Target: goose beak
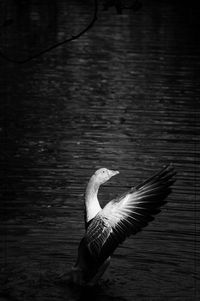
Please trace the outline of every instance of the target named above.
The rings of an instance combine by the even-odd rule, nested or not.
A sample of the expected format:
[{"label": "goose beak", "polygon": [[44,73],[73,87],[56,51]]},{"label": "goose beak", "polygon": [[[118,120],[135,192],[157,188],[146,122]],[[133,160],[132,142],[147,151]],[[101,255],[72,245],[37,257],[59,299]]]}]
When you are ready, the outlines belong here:
[{"label": "goose beak", "polygon": [[119,174],[119,171],[117,171],[111,170],[111,176],[115,176],[115,175]]}]

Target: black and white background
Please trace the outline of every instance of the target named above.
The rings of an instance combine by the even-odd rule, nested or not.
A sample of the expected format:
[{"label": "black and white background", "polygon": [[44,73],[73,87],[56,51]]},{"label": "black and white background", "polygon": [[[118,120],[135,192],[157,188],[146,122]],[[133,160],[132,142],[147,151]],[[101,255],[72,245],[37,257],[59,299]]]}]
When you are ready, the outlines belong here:
[{"label": "black and white background", "polygon": [[[194,1],[172,1],[140,0],[132,9],[122,8],[121,15],[114,5],[103,10],[103,1],[98,1],[97,19],[94,19],[96,1],[36,0],[0,0],[0,84],[1,188],[0,215],[1,219],[0,264],[0,300],[118,300],[122,301],[159,300],[199,300],[199,279],[198,270],[199,248],[198,235],[199,203],[198,196],[199,109],[200,82],[198,76],[200,61],[199,50],[199,35],[200,11]],[[76,257],[77,247],[84,232],[83,207],[83,195],[88,178],[99,167],[118,169],[121,174],[101,188],[99,197],[102,204],[141,181],[171,161],[177,172],[177,180],[163,210],[149,226],[135,236],[130,237],[114,254],[111,265],[101,286],[90,291],[75,289],[57,281],[60,273],[70,270]],[[87,29],[88,24],[92,25],[77,38],[72,38]],[[124,1],[129,7],[134,1]]]}]

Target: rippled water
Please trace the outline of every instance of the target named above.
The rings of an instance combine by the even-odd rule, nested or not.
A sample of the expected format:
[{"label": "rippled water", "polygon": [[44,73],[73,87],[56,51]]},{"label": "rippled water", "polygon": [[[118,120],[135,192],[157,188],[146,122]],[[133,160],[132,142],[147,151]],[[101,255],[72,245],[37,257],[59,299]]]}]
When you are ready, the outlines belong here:
[{"label": "rippled water", "polygon": [[[1,193],[1,255],[1,280],[3,298],[19,300],[101,300],[198,300],[198,278],[197,271],[198,243],[197,239],[198,195],[197,143],[200,127],[198,117],[200,88],[196,77],[199,64],[198,37],[196,28],[198,24],[198,11],[190,4],[168,1],[143,1],[142,9],[133,12],[124,9],[123,15],[117,15],[113,7],[106,12],[99,9],[97,22],[87,33],[78,39],[25,64],[14,64],[1,58],[1,133],[2,138],[1,163],[3,179]],[[99,195],[102,204],[149,176],[169,161],[173,163],[178,173],[174,189],[160,215],[140,233],[131,237],[117,249],[101,286],[92,290],[78,290],[56,280],[59,274],[69,270],[75,259],[79,241],[84,233],[83,210],[83,195],[86,184],[93,171],[102,166],[120,170],[120,174],[101,188]],[[92,1],[66,1],[48,1],[27,3],[22,1],[8,3],[4,1],[2,5],[1,50],[11,58],[22,60],[78,32],[92,20]]]}]

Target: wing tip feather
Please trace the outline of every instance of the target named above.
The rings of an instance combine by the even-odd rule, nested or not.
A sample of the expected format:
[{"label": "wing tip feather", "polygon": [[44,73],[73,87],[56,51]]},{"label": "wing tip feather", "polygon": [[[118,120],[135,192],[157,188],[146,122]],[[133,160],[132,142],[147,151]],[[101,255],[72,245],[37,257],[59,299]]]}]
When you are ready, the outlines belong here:
[{"label": "wing tip feather", "polygon": [[163,166],[163,168],[158,172],[154,174],[154,175],[147,179],[143,182],[135,187],[136,190],[141,190],[152,186],[157,184],[158,186],[161,185],[161,186],[163,185],[166,187],[172,186],[176,180],[174,177],[177,174],[171,162],[170,164]]}]

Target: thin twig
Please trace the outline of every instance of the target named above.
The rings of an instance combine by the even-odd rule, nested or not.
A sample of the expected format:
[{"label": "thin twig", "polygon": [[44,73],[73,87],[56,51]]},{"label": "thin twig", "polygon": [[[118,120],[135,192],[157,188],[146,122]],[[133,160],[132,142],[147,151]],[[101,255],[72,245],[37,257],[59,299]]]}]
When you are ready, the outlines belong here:
[{"label": "thin twig", "polygon": [[2,52],[0,50],[0,56],[7,60],[8,61],[15,63],[22,64],[26,63],[31,60],[40,56],[62,45],[66,43],[74,40],[77,39],[91,28],[94,24],[97,19],[98,7],[98,0],[94,0],[94,12],[92,21],[90,22],[88,26],[76,35],[73,36],[61,42],[59,42],[43,50],[42,50],[36,54],[27,58],[28,59],[20,60],[16,60],[9,57]]}]

